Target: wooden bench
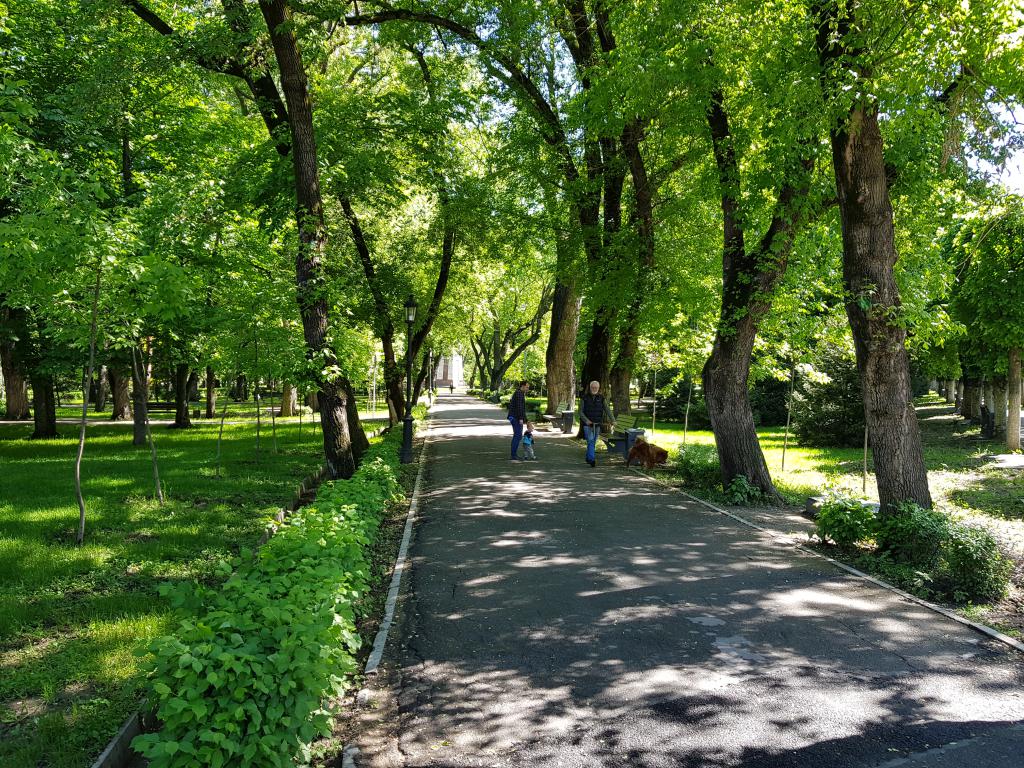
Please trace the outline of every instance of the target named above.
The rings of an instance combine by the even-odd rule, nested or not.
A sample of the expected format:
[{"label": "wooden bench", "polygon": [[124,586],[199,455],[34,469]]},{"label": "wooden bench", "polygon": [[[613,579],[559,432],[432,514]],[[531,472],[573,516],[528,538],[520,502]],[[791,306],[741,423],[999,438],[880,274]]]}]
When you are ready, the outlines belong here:
[{"label": "wooden bench", "polygon": [[540,413],[540,418],[545,421],[553,425],[560,425],[562,432],[566,433],[571,432],[574,420],[574,404],[567,401],[556,404],[555,414],[550,414]]},{"label": "wooden bench", "polygon": [[148,413],[158,412],[169,412],[173,413],[176,412],[176,404],[173,402],[147,402],[146,406]]},{"label": "wooden bench", "polygon": [[614,429],[612,433],[601,438],[610,452],[620,453],[624,459],[628,457],[628,453],[636,437],[644,434],[645,430],[636,428],[638,416],[632,415],[616,416]]}]

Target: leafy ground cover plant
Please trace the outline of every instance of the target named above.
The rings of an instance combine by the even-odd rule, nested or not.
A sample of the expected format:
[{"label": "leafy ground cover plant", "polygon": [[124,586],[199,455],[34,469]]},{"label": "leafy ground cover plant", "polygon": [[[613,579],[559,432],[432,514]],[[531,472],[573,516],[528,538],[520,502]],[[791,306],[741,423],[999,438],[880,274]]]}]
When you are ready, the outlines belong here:
[{"label": "leafy ground cover plant", "polygon": [[821,539],[831,541],[841,548],[848,549],[874,538],[877,526],[877,516],[875,510],[861,499],[844,495],[834,490],[830,490],[826,494],[816,520],[818,534]]},{"label": "leafy ground cover plant", "polygon": [[188,766],[292,766],[308,759],[310,741],[330,730],[329,699],[341,693],[354,666],[361,639],[356,629],[356,605],[367,590],[370,576],[366,553],[388,505],[400,497],[396,447],[401,435],[397,430],[369,452],[353,478],[323,485],[314,503],[296,513],[255,556],[247,555],[222,563],[222,569],[235,571],[218,590],[194,589],[180,598],[186,613],[173,633],[156,639],[151,648],[155,658],[151,688],[162,730],[137,737],[133,745],[157,768]]}]

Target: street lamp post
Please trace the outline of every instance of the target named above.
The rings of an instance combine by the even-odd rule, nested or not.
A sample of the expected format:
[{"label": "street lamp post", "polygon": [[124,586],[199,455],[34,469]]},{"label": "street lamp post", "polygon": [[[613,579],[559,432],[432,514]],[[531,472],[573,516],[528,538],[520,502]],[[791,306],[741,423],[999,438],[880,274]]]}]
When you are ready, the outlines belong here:
[{"label": "street lamp post", "polygon": [[416,317],[417,305],[414,297],[410,295],[405,304],[407,327],[406,360],[406,400],[403,431],[403,441],[400,456],[401,463],[406,464],[413,462],[412,439],[413,432],[412,401],[412,360],[411,347],[412,327]]}]

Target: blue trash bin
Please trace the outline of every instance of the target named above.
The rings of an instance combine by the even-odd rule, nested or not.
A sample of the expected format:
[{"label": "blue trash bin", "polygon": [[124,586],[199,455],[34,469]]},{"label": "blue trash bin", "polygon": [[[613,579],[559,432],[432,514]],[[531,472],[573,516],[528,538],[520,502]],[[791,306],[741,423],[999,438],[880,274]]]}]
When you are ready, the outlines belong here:
[{"label": "blue trash bin", "polygon": [[637,438],[637,437],[645,435],[645,429],[641,428],[629,429],[625,431],[626,438],[624,442],[623,457],[627,458]]},{"label": "blue trash bin", "polygon": [[574,410],[564,410],[561,412],[562,424],[562,433],[570,433],[573,431],[574,421]]}]

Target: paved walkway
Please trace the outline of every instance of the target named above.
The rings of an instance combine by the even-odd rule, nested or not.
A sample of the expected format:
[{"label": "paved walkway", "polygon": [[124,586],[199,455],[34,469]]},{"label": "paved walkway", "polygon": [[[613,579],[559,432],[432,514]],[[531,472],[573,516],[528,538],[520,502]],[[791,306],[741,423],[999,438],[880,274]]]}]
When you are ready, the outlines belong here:
[{"label": "paved walkway", "polygon": [[443,396],[434,411],[423,505],[412,551],[410,593],[396,651],[401,670],[399,745],[407,766],[738,766],[789,767],[883,766],[1020,768],[1024,763],[1024,659],[960,625],[772,540],[608,460],[590,470],[577,443],[559,435],[539,435],[536,463],[511,464],[507,459],[509,428],[502,412],[466,397]]}]

